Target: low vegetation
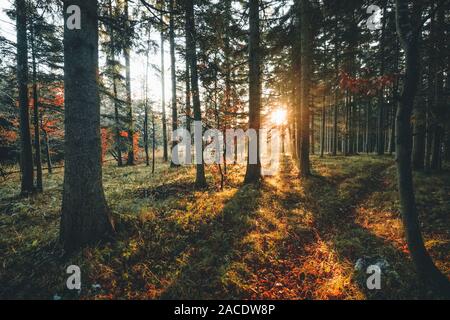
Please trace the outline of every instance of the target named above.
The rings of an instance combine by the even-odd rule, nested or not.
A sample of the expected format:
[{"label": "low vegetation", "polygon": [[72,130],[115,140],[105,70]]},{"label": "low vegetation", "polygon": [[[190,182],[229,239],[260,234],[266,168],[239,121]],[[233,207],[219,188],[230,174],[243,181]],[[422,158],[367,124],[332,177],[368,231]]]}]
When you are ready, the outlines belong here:
[{"label": "low vegetation", "polygon": [[[197,192],[192,183],[196,171],[186,167],[172,169],[167,165],[158,165],[154,175],[145,165],[118,168],[112,165],[104,166],[104,185],[108,203],[112,209],[117,233],[114,242],[101,243],[70,256],[64,255],[58,241],[63,168],[50,175],[44,174],[44,193],[28,198],[19,198],[19,175],[11,175],[3,181],[0,190],[0,298],[91,299],[206,298],[303,299],[374,299],[440,298],[420,286],[409,257],[399,214],[394,162],[391,157],[362,156],[313,158],[313,176],[302,182],[290,157],[285,155],[279,174],[265,178],[259,186],[242,186],[244,167],[230,165],[225,188],[220,190],[220,180],[216,174],[206,175],[210,188]],[[450,201],[450,172],[438,174],[416,174],[416,192],[426,246],[438,266],[446,275],[450,276]],[[382,290],[368,290],[365,284],[366,270],[360,266],[373,261],[382,261]],[[66,289],[66,267],[73,264],[79,265],[82,271],[82,290],[73,292]]]}]

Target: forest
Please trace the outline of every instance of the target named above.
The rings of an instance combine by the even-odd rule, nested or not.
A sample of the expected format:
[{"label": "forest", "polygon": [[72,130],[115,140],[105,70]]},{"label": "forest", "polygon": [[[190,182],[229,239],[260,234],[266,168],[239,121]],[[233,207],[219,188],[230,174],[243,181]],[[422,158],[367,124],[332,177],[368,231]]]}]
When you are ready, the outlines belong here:
[{"label": "forest", "polygon": [[97,300],[221,299],[244,300],[441,300],[450,298],[450,0],[2,0],[0,4],[0,299]]}]

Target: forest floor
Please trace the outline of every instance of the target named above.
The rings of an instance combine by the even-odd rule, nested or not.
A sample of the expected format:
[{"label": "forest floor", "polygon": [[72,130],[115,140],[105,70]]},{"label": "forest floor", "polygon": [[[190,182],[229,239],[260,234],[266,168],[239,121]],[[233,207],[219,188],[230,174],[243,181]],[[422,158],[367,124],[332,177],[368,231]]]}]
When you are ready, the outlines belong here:
[{"label": "forest floor", "polygon": [[[279,174],[267,178],[258,186],[242,186],[244,167],[230,166],[225,188],[220,190],[217,174],[208,176],[209,188],[202,191],[194,191],[194,171],[190,167],[173,168],[159,163],[154,176],[145,165],[118,168],[111,164],[104,166],[104,184],[108,202],[114,214],[117,232],[115,241],[85,249],[76,255],[65,256],[57,240],[59,224],[62,184],[62,168],[51,175],[45,174],[45,193],[29,198],[18,198],[19,176],[10,176],[0,184],[0,298],[85,299],[337,299],[397,299],[440,298],[421,287],[413,269],[405,242],[398,207],[394,161],[392,157],[365,156],[312,158],[314,176],[307,180],[300,180],[291,158],[284,156]],[[415,174],[416,192],[426,246],[440,269],[450,277],[450,171],[437,174]],[[368,290],[366,286],[366,265],[376,262],[383,265],[380,290]],[[79,265],[82,273],[82,290],[73,292],[66,288],[66,268],[70,265]]]}]

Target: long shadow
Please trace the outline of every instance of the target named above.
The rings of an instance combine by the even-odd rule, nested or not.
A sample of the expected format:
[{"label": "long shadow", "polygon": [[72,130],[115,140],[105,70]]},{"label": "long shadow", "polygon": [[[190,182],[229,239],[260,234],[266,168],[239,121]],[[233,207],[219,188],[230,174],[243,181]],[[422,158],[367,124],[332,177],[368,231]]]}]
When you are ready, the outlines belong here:
[{"label": "long shadow", "polygon": [[[364,168],[374,172],[364,177],[365,172],[355,172],[354,176],[362,182],[347,186],[351,189],[344,193],[339,193],[339,184],[348,182],[346,178],[334,179],[316,175],[304,182],[305,192],[309,198],[307,202],[315,217],[316,227],[321,237],[332,243],[340,261],[346,260],[355,264],[359,258],[366,257],[369,262],[370,258],[387,260],[391,267],[384,269],[381,274],[382,285],[381,290],[368,290],[366,283],[367,275],[365,265],[363,270],[354,269],[353,278],[369,299],[401,299],[417,297],[418,293],[422,291],[415,275],[410,273],[413,269],[409,257],[405,253],[363,227],[355,221],[356,215],[356,206],[368,198],[370,194],[382,188],[381,172],[386,169],[386,166],[381,165],[370,168]],[[355,186],[365,185],[362,189]]]},{"label": "long shadow", "polygon": [[243,238],[251,231],[250,218],[255,215],[258,207],[258,201],[262,192],[260,186],[249,185],[241,187],[225,205],[221,213],[210,223],[203,225],[192,241],[192,245],[189,250],[189,257],[179,272],[177,276],[161,295],[160,299],[224,299],[235,295],[234,289],[223,282],[230,265],[235,260],[242,245]]}]

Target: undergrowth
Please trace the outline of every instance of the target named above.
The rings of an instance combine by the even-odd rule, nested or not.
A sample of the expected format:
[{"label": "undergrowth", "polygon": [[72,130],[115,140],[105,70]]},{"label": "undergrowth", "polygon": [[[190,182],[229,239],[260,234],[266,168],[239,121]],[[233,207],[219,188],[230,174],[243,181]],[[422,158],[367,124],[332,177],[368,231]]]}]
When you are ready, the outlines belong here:
[{"label": "undergrowth", "polygon": [[[172,168],[159,162],[154,175],[146,165],[117,168],[111,164],[104,167],[104,185],[108,202],[113,212],[117,233],[114,241],[83,249],[77,255],[65,256],[58,242],[62,181],[62,169],[50,175],[45,174],[44,194],[20,199],[18,176],[12,176],[2,183],[0,190],[0,298],[87,299],[200,299],[223,298],[268,299],[380,299],[439,298],[425,290],[417,279],[408,254],[399,213],[394,163],[392,158],[369,156],[313,158],[313,177],[307,180],[299,179],[293,160],[286,156],[283,160],[280,173],[272,177],[267,177],[258,186],[241,186],[245,167],[229,165],[225,189],[220,190],[220,180],[212,169],[207,177],[210,188],[196,192],[193,183],[195,172],[190,167]],[[450,276],[450,223],[448,214],[450,207],[450,173],[438,174],[416,174],[416,193],[426,245],[439,268]],[[386,261],[388,266],[382,276],[382,289],[373,291],[365,288],[366,271],[354,267],[360,259]],[[82,288],[78,293],[66,289],[66,267],[73,264],[80,266],[82,273]]]}]

